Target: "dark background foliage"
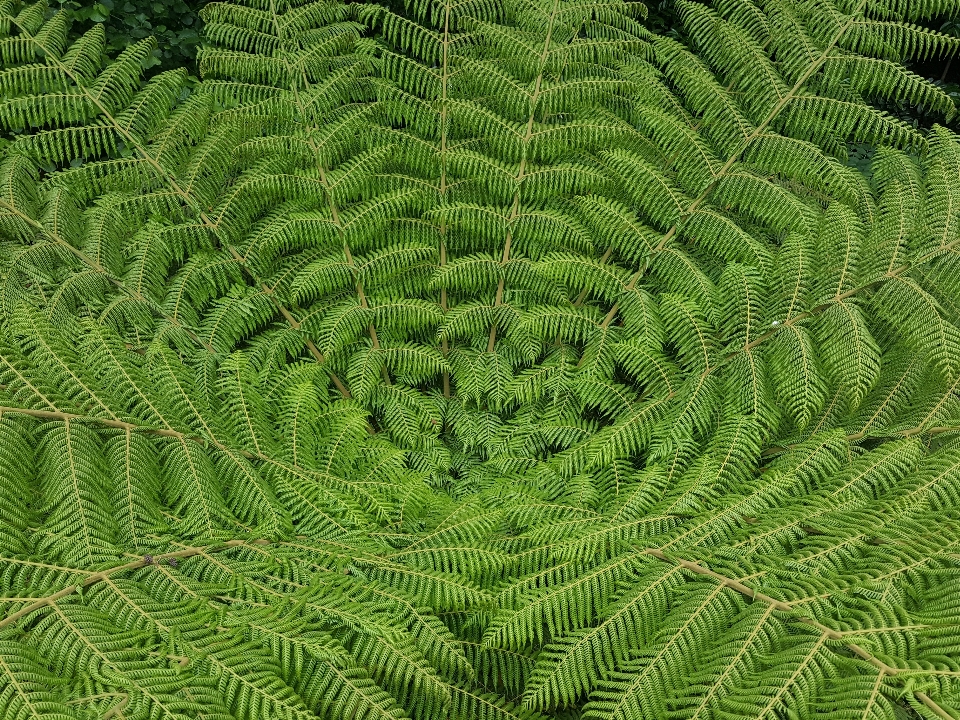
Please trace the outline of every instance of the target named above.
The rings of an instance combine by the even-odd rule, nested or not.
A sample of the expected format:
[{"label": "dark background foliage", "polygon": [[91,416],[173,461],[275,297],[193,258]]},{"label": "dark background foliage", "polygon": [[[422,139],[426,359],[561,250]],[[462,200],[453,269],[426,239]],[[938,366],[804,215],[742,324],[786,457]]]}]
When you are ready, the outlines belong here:
[{"label": "dark background foliage", "polygon": [[65,0],[61,2],[54,0],[51,4],[51,10],[62,9],[70,14],[73,20],[72,33],[77,37],[96,23],[103,23],[111,56],[130,43],[152,35],[157,39],[158,47],[152,60],[153,70],[163,70],[179,67],[186,67],[195,73],[194,63],[199,42],[201,22],[197,14],[208,0],[99,0],[95,3],[88,0]]}]

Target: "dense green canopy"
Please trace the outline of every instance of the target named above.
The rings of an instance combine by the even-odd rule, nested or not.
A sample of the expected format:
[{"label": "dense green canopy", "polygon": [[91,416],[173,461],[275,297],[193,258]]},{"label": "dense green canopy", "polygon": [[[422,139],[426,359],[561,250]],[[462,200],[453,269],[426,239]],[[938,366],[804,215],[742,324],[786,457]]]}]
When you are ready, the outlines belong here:
[{"label": "dense green canopy", "polygon": [[[898,106],[946,123],[956,113],[952,99],[905,64],[957,55],[960,41],[924,28],[960,13],[960,0],[672,0],[677,33],[652,33],[642,4],[612,0],[412,0],[405,5],[316,0],[233,0],[206,5],[198,85],[181,69],[141,75],[154,44],[144,39],[109,60],[99,25],[71,44],[64,15],[43,5],[0,0],[0,644],[0,717],[399,720],[877,719],[952,718],[960,712],[960,136],[940,125],[927,129],[898,120]],[[867,173],[848,162],[852,142],[872,156]]]}]

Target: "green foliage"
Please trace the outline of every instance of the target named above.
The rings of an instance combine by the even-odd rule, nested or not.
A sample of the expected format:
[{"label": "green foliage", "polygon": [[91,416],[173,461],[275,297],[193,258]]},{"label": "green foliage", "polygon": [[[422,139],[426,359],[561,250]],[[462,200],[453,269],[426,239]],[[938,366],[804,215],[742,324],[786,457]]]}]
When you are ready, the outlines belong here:
[{"label": "green foliage", "polygon": [[106,34],[108,51],[112,54],[122,51],[131,43],[150,37],[156,38],[158,45],[152,58],[145,63],[146,67],[159,66],[160,71],[192,65],[201,37],[201,24],[198,13],[204,4],[203,0],[99,0],[95,2],[72,0],[56,0],[50,3],[52,9],[67,14],[73,22],[70,36],[78,37],[96,24],[102,24]]},{"label": "green foliage", "polygon": [[[958,53],[957,39],[918,26],[960,12],[956,0],[676,0],[649,20],[644,6],[615,0],[369,3],[245,0],[208,3],[196,88],[181,67],[142,78],[157,44],[139,39],[111,58],[100,24],[73,41],[66,12],[0,0],[0,124],[8,140],[0,164],[0,717],[381,719],[952,718],[960,709],[960,141],[944,124],[925,131],[883,109],[911,103],[947,123],[953,102],[904,64]],[[664,12],[680,24],[662,33]]]}]

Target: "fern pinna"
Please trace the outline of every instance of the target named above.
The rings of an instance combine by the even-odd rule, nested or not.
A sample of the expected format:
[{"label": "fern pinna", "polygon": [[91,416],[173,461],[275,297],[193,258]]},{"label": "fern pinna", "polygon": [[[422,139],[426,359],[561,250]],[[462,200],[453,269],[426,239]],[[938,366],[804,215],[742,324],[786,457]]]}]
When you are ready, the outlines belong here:
[{"label": "fern pinna", "polygon": [[[929,29],[960,13],[956,0],[671,0],[675,33],[652,33],[642,4],[616,0],[419,0],[386,4],[315,0],[229,0],[206,5],[200,82],[177,70],[143,77],[150,40],[107,59],[99,26],[72,43],[57,7],[0,0],[0,273],[0,716],[7,718],[465,719],[954,718],[960,710],[960,138],[949,128],[954,101],[909,64],[957,55],[960,41]],[[866,173],[848,161],[852,142],[871,154]]]}]

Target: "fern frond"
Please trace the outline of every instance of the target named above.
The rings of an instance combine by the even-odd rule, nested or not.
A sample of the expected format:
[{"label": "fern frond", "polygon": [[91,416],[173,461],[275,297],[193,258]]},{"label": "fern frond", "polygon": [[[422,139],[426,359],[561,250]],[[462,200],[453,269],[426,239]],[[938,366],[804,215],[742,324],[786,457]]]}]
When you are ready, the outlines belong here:
[{"label": "fern frond", "polygon": [[960,469],[960,243],[957,232],[960,163],[952,99],[920,63],[957,54],[947,23],[959,12],[954,0],[676,1],[654,11],[624,0],[431,0],[353,4],[332,0],[226,0],[206,5],[198,81],[182,70],[142,74],[155,42],[139,40],[109,59],[101,26],[77,38],[53,6],[0,0],[0,279],[4,312],[0,328],[0,711],[13,717],[458,718],[950,718],[959,706],[957,642]]}]

